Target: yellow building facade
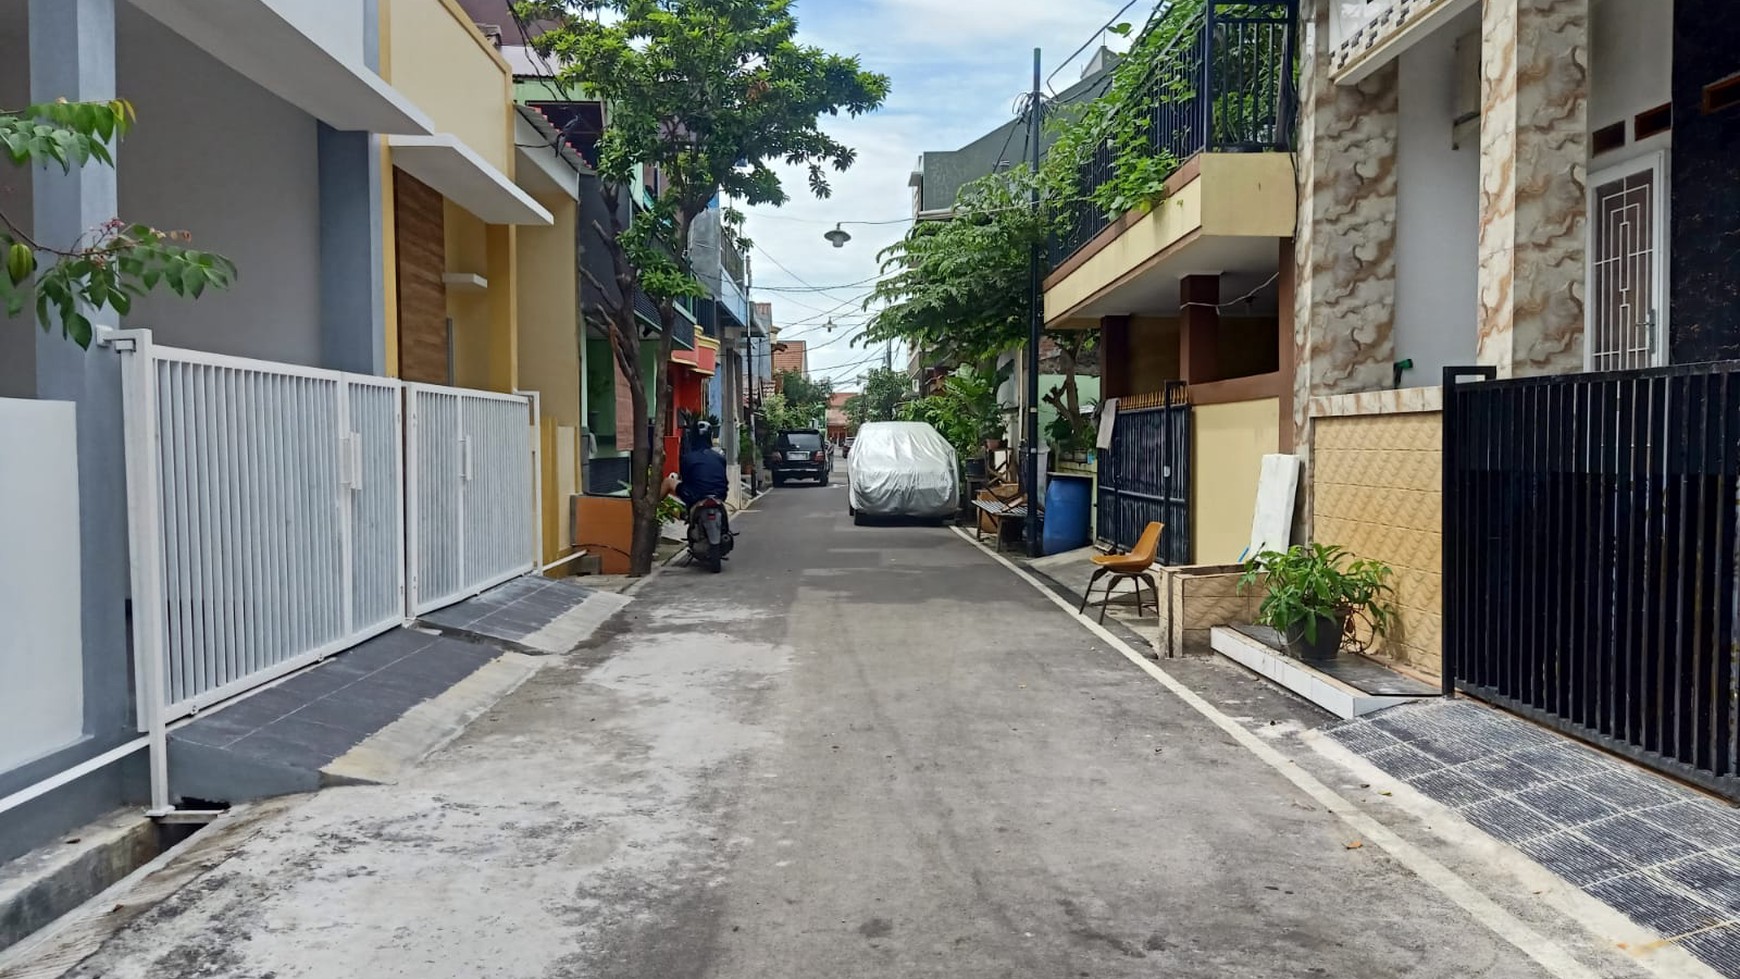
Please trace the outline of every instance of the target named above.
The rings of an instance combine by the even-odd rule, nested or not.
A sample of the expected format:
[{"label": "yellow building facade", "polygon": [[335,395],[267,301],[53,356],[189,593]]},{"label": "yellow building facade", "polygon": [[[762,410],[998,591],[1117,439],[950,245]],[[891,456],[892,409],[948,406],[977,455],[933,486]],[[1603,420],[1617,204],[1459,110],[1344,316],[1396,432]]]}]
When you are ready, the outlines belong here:
[{"label": "yellow building facade", "polygon": [[[515,104],[513,68],[455,0],[379,0],[380,75],[434,120],[434,135],[384,138],[381,158],[388,373],[409,381],[536,395],[542,509],[539,519],[544,564],[560,562],[572,555],[567,499],[581,490],[583,352],[578,303],[577,199],[582,160],[535,129],[535,114]],[[552,574],[572,570],[558,563]]]}]

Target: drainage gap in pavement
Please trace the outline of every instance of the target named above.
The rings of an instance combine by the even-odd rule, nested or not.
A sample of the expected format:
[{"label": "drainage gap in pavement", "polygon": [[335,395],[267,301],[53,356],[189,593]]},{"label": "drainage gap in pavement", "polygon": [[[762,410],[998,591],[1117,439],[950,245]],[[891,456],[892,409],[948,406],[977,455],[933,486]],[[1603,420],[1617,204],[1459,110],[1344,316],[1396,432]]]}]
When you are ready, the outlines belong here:
[{"label": "drainage gap in pavement", "polygon": [[[217,812],[203,812],[161,822],[141,815],[136,808],[118,811],[0,867],[0,952],[13,946],[72,911],[203,828]],[[222,808],[215,805],[199,807],[212,810]]]}]

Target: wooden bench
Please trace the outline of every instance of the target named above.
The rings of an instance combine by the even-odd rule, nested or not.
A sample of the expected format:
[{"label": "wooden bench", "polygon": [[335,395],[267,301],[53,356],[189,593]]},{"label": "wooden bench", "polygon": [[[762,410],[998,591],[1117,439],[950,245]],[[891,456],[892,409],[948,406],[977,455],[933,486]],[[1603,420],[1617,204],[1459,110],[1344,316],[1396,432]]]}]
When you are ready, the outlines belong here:
[{"label": "wooden bench", "polygon": [[[1007,502],[984,498],[973,500],[973,505],[993,524],[997,551],[1003,550],[1003,521],[1010,519],[1016,519],[1024,522],[1028,512],[1025,497],[1017,497]],[[983,520],[975,524],[976,539],[982,543],[983,535]]]}]

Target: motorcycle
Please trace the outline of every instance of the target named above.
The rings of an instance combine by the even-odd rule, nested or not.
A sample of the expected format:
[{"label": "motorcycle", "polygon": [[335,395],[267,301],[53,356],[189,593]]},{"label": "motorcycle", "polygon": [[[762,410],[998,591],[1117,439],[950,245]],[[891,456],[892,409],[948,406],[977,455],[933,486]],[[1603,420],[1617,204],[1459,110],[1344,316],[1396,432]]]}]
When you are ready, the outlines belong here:
[{"label": "motorcycle", "polygon": [[715,573],[722,571],[723,561],[733,548],[735,534],[726,529],[726,513],[724,504],[715,498],[707,497],[688,507],[687,545],[692,559]]}]

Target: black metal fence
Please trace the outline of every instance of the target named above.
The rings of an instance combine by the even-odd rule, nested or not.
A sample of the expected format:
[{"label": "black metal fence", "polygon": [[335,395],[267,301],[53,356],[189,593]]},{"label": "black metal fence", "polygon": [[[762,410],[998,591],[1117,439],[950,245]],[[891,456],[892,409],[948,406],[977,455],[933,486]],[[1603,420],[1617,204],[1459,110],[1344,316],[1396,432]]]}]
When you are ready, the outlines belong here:
[{"label": "black metal fence", "polygon": [[[1292,146],[1296,107],[1295,36],[1296,0],[1209,0],[1174,39],[1159,60],[1159,69],[1146,84],[1144,127],[1153,156],[1177,168],[1199,152],[1288,151]],[[1108,225],[1114,216],[1086,197],[1114,176],[1115,155],[1110,145],[1102,144],[1082,169],[1079,200],[1064,206],[1063,223],[1069,230],[1052,241],[1052,264],[1061,263]],[[1150,30],[1166,26],[1164,19]]]},{"label": "black metal fence", "polygon": [[1737,523],[1740,495],[1740,362],[1621,372],[1493,381],[1490,369],[1446,370],[1443,448],[1443,628],[1446,684],[1733,797],[1740,797],[1737,761],[1735,627],[1740,605],[1736,582]]},{"label": "black metal fence", "polygon": [[1159,555],[1160,564],[1177,565],[1189,563],[1190,531],[1190,471],[1192,422],[1185,384],[1169,381],[1163,393],[1151,399],[1130,399],[1130,408],[1121,401],[1113,425],[1112,448],[1100,452],[1098,459],[1097,535],[1101,541],[1123,550],[1132,548],[1150,521],[1164,523]]}]

